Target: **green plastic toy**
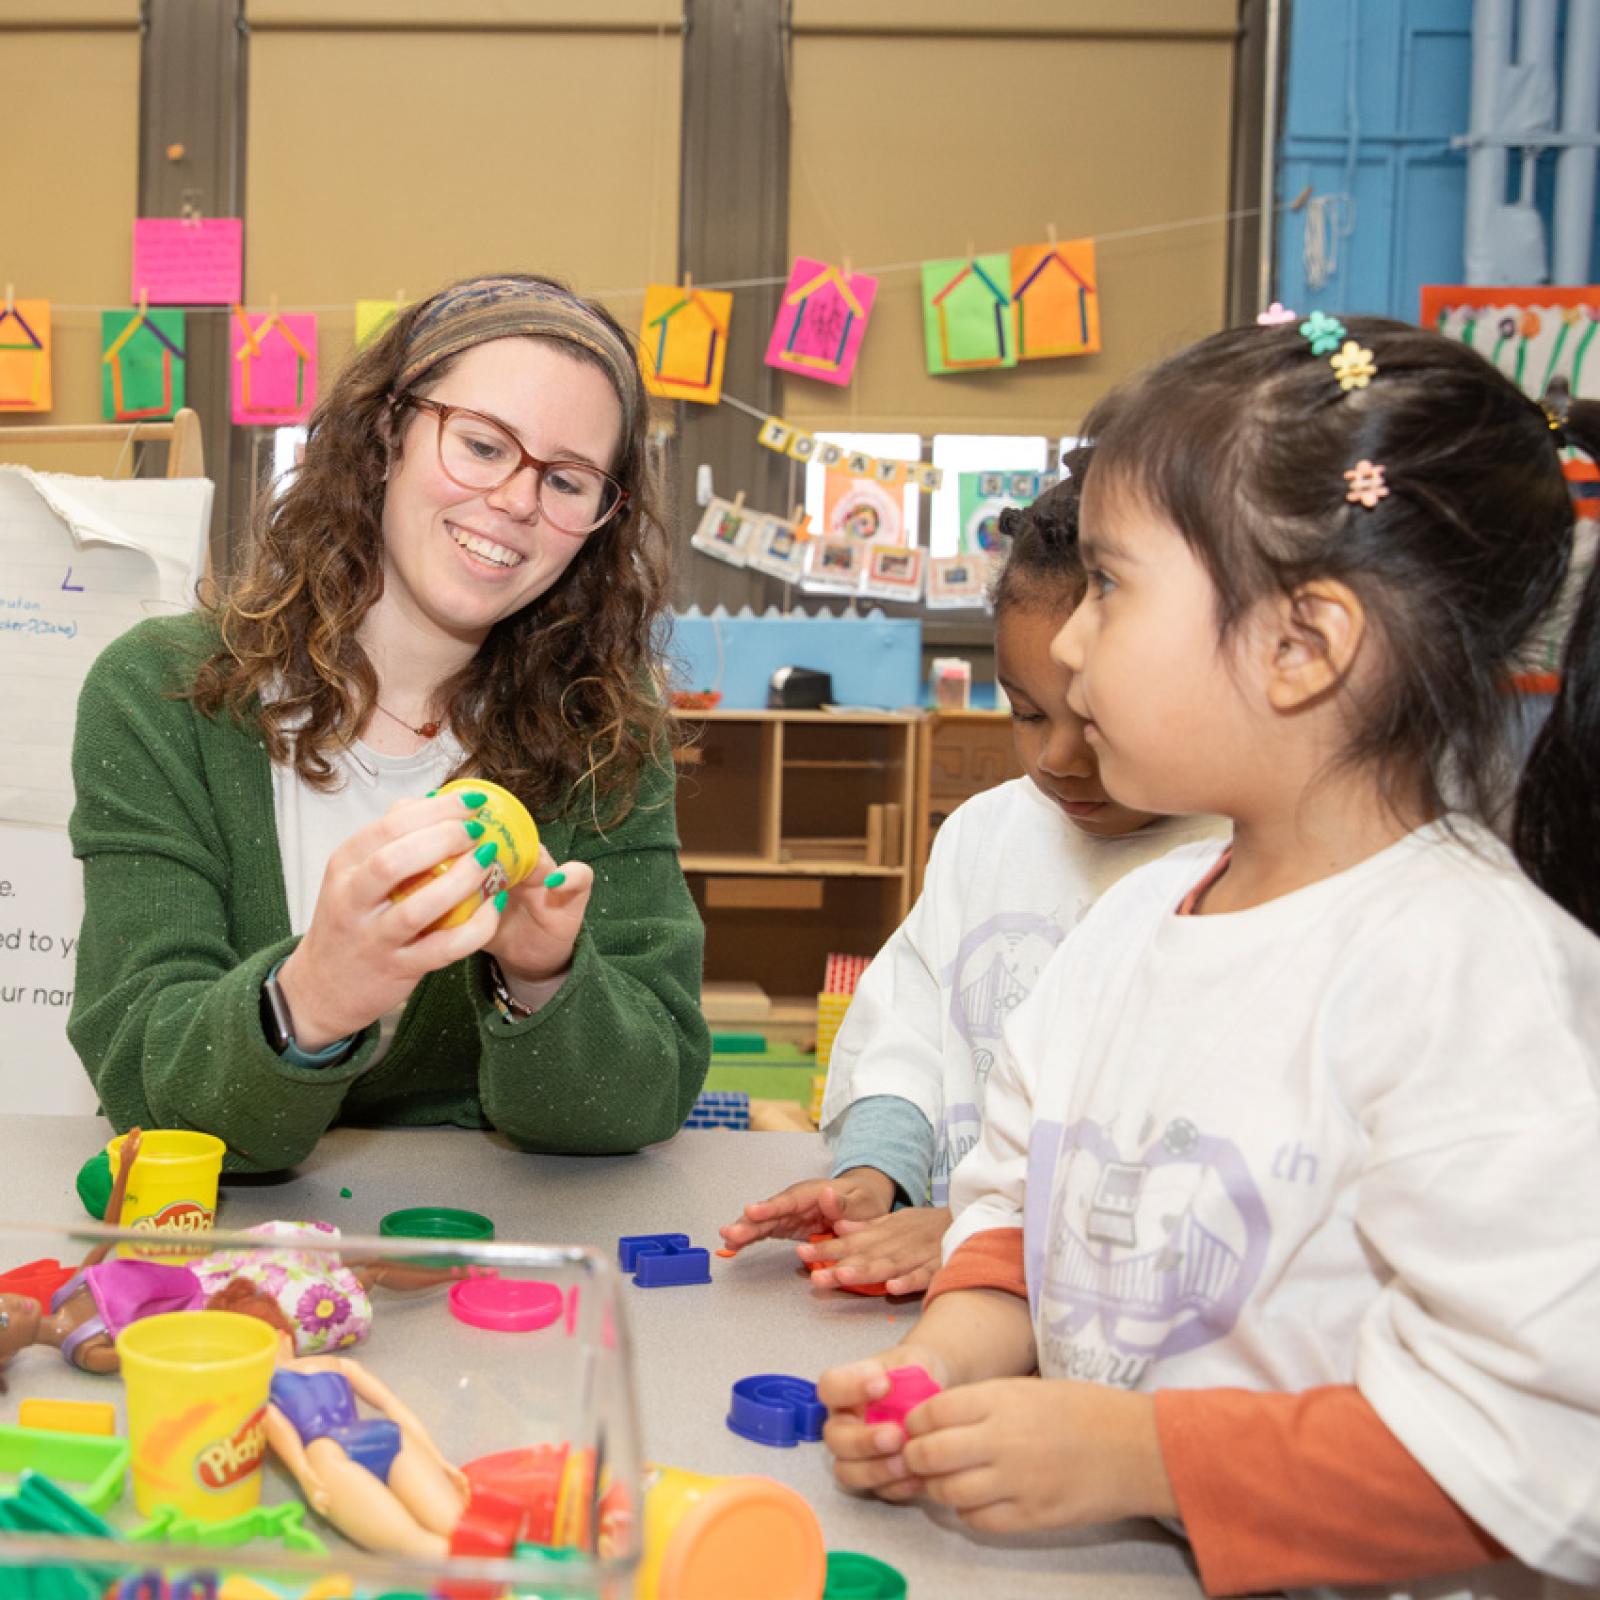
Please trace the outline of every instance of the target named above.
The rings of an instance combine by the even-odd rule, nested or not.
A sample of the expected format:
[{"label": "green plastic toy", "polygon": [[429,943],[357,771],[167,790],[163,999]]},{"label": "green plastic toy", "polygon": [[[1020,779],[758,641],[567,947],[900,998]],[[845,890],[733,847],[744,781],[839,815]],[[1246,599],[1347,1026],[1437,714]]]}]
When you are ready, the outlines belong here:
[{"label": "green plastic toy", "polygon": [[131,1449],[126,1439],[20,1427],[0,1424],[0,1474],[37,1474],[73,1487],[67,1491],[77,1504],[93,1512],[103,1512],[121,1497]]},{"label": "green plastic toy", "polygon": [[830,1551],[827,1555],[827,1569],[823,1600],[904,1600],[908,1592],[907,1580],[896,1568],[868,1555],[846,1551]]}]

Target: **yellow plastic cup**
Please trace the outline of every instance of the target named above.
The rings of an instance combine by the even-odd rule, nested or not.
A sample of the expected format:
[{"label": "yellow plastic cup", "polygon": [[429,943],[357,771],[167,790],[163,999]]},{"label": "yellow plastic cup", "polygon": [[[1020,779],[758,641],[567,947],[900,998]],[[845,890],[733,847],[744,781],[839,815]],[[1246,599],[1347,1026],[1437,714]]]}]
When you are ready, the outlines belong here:
[{"label": "yellow plastic cup", "polygon": [[170,1505],[197,1521],[220,1522],[249,1512],[259,1504],[269,1388],[279,1351],[279,1334],[266,1322],[231,1311],[186,1311],[153,1316],[128,1325],[115,1341],[126,1395],[135,1501],[140,1513],[151,1515],[158,1506]]},{"label": "yellow plastic cup", "polygon": [[[520,800],[507,789],[482,779],[455,779],[441,786],[439,794],[467,791],[484,793],[489,799],[473,816],[486,829],[479,843],[496,842],[500,848],[481,887],[430,926],[429,931],[457,926],[467,921],[485,900],[519,883],[532,872],[539,856],[539,833],[535,821]],[[446,861],[399,884],[390,897],[397,902],[424,885],[430,878],[445,873],[454,862]]]},{"label": "yellow plastic cup", "polygon": [[813,1510],[799,1493],[774,1480],[756,1476],[715,1477],[654,1465],[646,1470],[642,1556],[636,1579],[635,1600],[747,1600],[758,1593],[766,1600],[817,1600],[826,1582],[826,1557],[822,1533]]},{"label": "yellow plastic cup", "polygon": [[[226,1147],[221,1139],[201,1131],[159,1130],[142,1131],[138,1155],[132,1167],[119,1218],[106,1218],[108,1223],[162,1236],[162,1243],[213,1231],[221,1166]],[[183,1261],[193,1250],[124,1247],[117,1253],[149,1259]],[[114,1177],[119,1170],[126,1134],[113,1139],[106,1145]]]}]

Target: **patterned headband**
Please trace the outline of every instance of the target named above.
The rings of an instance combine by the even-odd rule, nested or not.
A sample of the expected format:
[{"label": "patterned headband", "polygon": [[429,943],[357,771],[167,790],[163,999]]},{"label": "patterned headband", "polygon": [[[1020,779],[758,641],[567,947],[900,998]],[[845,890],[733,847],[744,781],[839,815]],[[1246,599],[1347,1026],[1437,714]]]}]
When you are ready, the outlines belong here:
[{"label": "patterned headband", "polygon": [[442,291],[426,304],[410,331],[405,357],[395,384],[396,393],[403,393],[439,361],[463,350],[501,337],[524,336],[542,337],[577,346],[596,357],[623,405],[625,438],[633,430],[642,401],[642,388],[636,357],[620,334],[582,299],[557,286],[515,278],[478,278]]}]

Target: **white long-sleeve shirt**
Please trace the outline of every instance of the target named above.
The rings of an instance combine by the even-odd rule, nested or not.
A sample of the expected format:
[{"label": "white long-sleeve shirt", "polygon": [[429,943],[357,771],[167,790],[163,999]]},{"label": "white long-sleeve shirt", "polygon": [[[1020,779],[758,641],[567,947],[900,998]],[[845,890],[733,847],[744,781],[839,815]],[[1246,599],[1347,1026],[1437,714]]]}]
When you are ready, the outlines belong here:
[{"label": "white long-sleeve shirt", "polygon": [[[1144,1390],[1225,1386],[1281,1391],[1353,1382],[1411,1454],[1464,1511],[1529,1566],[1581,1584],[1600,1584],[1600,1005],[1600,941],[1535,889],[1492,837],[1462,822],[1470,851],[1433,824],[1347,871],[1244,912],[1183,917],[1175,909],[1217,858],[1218,844],[1189,846],[1118,883],[1070,937],[1006,1028],[1005,1047],[990,1079],[983,1136],[954,1179],[946,1256],[984,1229],[1019,1226],[1041,1372]],[[1406,1595],[1516,1596],[1541,1592],[1499,1567],[1493,1576],[1407,1586]]]},{"label": "white long-sleeve shirt", "polygon": [[976,1140],[983,1116],[984,1089],[1006,1019],[1027,994],[1059,943],[1105,889],[1126,873],[1188,841],[1227,830],[1216,818],[1158,819],[1132,834],[1107,839],[1085,834],[1027,778],[1017,778],[977,795],[953,811],[935,838],[921,894],[907,918],[864,972],[834,1044],[821,1118],[824,1135],[838,1152],[851,1106],[868,1097],[891,1096],[916,1108],[933,1132],[932,1172],[890,1173],[915,1203],[945,1204],[950,1172]]}]

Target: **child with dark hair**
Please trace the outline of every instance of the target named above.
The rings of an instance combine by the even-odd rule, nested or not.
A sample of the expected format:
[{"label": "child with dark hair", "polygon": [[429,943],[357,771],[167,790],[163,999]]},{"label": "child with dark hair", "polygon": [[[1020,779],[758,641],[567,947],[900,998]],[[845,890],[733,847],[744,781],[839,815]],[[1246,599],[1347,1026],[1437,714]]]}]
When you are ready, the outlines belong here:
[{"label": "child with dark hair", "polygon": [[[1522,783],[1514,834],[1533,883],[1484,822],[1503,790],[1507,676],[1513,653],[1558,597],[1575,532],[1559,449],[1600,450],[1600,404],[1539,405],[1460,343],[1395,322],[1315,315],[1299,324],[1218,334],[1119,389],[1085,423],[1095,443],[1082,514],[1088,597],[1053,645],[1109,791],[1130,807],[1214,812],[1233,820],[1233,840],[1187,846],[1116,884],[1068,940],[1006,1029],[978,1145],[951,1185],[955,1217],[924,1315],[900,1347],[822,1377],[838,1477],[894,1500],[924,1492],[989,1532],[1083,1524],[1143,1513],[1182,1519],[1208,1594],[1367,1584],[1364,1594],[1511,1598],[1552,1593],[1540,1576],[1600,1585],[1600,1362],[1600,940],[1594,935],[1600,574],[1585,584],[1555,712]],[[863,1409],[910,1363],[945,1385],[899,1427],[866,1424]]]},{"label": "child with dark hair", "polygon": [[1055,947],[1104,889],[1135,866],[1218,827],[1217,822],[1176,821],[1119,805],[1102,789],[1081,720],[1066,704],[1070,675],[1050,659],[1050,642],[1083,595],[1084,575],[1076,547],[1081,456],[1067,459],[1065,480],[1028,508],[1003,514],[1012,547],[994,592],[997,677],[1010,698],[1015,748],[1026,775],[974,797],[951,814],[936,836],[921,897],[862,978],[833,1048],[821,1123],[833,1155],[829,1177],[804,1181],[751,1206],[721,1233],[734,1248],[770,1236],[801,1239],[832,1230],[835,1239],[798,1246],[821,1286],[886,1283],[892,1293],[920,1292],[938,1266],[951,1172],[979,1135],[986,1082],[1004,1019],[1030,988]]}]

